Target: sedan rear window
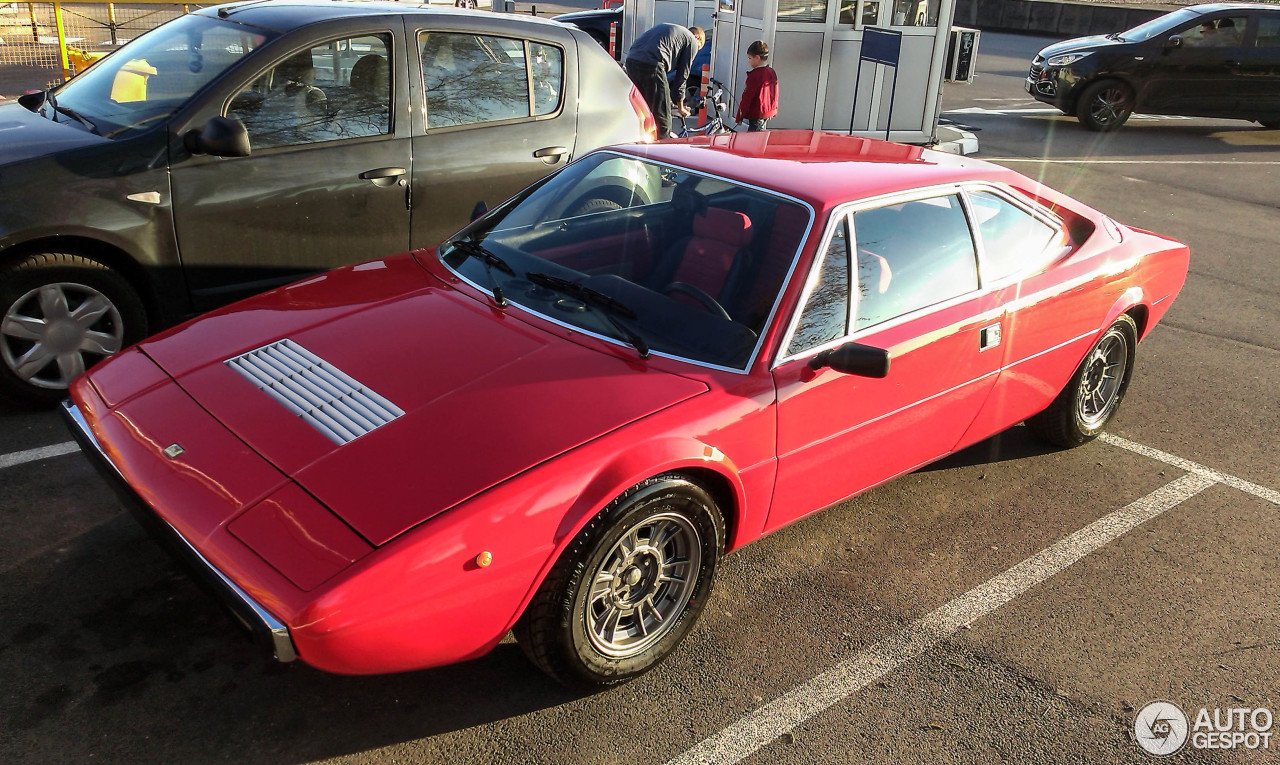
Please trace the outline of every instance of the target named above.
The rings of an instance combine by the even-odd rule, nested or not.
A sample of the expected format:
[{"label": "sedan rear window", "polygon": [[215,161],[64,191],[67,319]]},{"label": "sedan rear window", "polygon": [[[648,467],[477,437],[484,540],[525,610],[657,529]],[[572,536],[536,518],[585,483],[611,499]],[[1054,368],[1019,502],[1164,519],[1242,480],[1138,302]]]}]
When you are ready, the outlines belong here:
[{"label": "sedan rear window", "polygon": [[563,85],[563,55],[560,49],[552,45],[518,39],[470,33],[432,31],[421,33],[420,42],[428,128],[444,128],[552,114],[560,108]]}]

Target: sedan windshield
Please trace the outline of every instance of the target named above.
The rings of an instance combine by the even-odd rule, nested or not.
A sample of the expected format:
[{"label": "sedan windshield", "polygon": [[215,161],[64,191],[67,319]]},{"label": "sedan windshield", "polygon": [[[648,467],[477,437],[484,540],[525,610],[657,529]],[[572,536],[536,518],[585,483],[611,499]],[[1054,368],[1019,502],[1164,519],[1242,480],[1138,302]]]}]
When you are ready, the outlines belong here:
[{"label": "sedan windshield", "polygon": [[219,20],[198,14],[189,14],[154,29],[100,61],[56,91],[57,111],[83,117],[85,125],[108,137],[125,137],[133,132],[145,129],[169,116],[201,89],[265,42],[274,33],[258,28]]},{"label": "sedan windshield", "polygon": [[811,211],[800,203],[736,183],[685,169],[610,153],[595,153],[514,198],[440,248],[444,264],[505,302],[515,303],[555,321],[632,347],[640,356],[656,353],[740,371],[750,363],[811,221]]}]

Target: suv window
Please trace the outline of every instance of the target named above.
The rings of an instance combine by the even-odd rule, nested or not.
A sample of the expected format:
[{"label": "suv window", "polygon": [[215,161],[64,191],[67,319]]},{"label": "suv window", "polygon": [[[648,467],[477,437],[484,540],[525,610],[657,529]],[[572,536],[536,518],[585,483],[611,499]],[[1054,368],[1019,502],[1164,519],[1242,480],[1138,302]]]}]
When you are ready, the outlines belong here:
[{"label": "suv window", "polygon": [[258,76],[230,101],[226,115],[241,120],[246,126],[253,148],[257,149],[386,134],[391,132],[390,35],[380,34],[328,41],[295,54]]},{"label": "suv window", "polygon": [[1217,48],[1224,47],[1235,47],[1241,45],[1247,25],[1247,15],[1207,19],[1188,28],[1180,33],[1184,44],[1190,47]]},{"label": "suv window", "polygon": [[1255,46],[1261,48],[1280,49],[1280,15],[1260,15],[1259,23]]},{"label": "suv window", "polygon": [[850,270],[847,225],[847,219],[843,218],[837,225],[818,271],[818,280],[808,298],[788,348],[786,355],[791,356],[840,338],[847,334],[850,296]]},{"label": "suv window", "polygon": [[910,312],[976,290],[978,286],[976,254],[966,217],[957,196],[950,195],[859,211],[853,217],[858,267],[858,299],[854,329],[871,326]]},{"label": "suv window", "polygon": [[999,280],[1018,272],[1026,271],[1046,265],[1059,251],[1051,245],[1062,240],[1063,232],[1059,229],[1049,225],[993,193],[982,191],[974,191],[969,194],[973,213],[984,248],[983,277],[988,282]]},{"label": "suv window", "polygon": [[429,129],[524,118],[552,113],[559,108],[563,81],[563,54],[558,47],[541,43],[528,43],[519,39],[455,32],[422,32],[420,36],[422,67]]}]

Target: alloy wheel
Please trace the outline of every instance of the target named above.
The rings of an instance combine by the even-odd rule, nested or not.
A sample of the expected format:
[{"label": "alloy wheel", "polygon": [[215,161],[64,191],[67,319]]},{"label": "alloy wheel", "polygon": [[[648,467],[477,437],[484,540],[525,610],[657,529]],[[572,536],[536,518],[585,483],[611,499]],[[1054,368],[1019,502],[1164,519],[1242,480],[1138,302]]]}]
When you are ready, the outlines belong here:
[{"label": "alloy wheel", "polygon": [[89,286],[68,281],[43,285],[26,293],[9,306],[0,323],[0,356],[19,379],[33,386],[48,389],[66,389],[76,377],[101,358],[114,354],[123,347],[124,326],[118,309],[104,294]]}]

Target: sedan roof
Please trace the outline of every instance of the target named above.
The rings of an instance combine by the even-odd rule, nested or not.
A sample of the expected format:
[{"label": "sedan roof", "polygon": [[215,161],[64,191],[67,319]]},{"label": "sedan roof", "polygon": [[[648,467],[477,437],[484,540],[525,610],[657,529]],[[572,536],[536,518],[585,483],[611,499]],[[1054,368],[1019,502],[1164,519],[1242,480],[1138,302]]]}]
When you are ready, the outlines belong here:
[{"label": "sedan roof", "polygon": [[202,8],[194,12],[209,16],[216,16],[281,32],[287,32],[317,21],[373,15],[433,14],[441,17],[456,16],[486,17],[494,19],[517,19],[523,22],[561,26],[558,22],[520,14],[495,14],[485,11],[476,11],[429,5],[386,1],[358,2],[339,0],[250,0]]},{"label": "sedan roof", "polygon": [[1025,185],[1025,177],[1003,167],[972,158],[877,139],[808,130],[775,130],[751,133],[747,132],[623,146],[612,148],[659,161],[723,176],[765,189],[777,191],[805,200],[818,209],[850,201],[935,185],[980,179]]}]

